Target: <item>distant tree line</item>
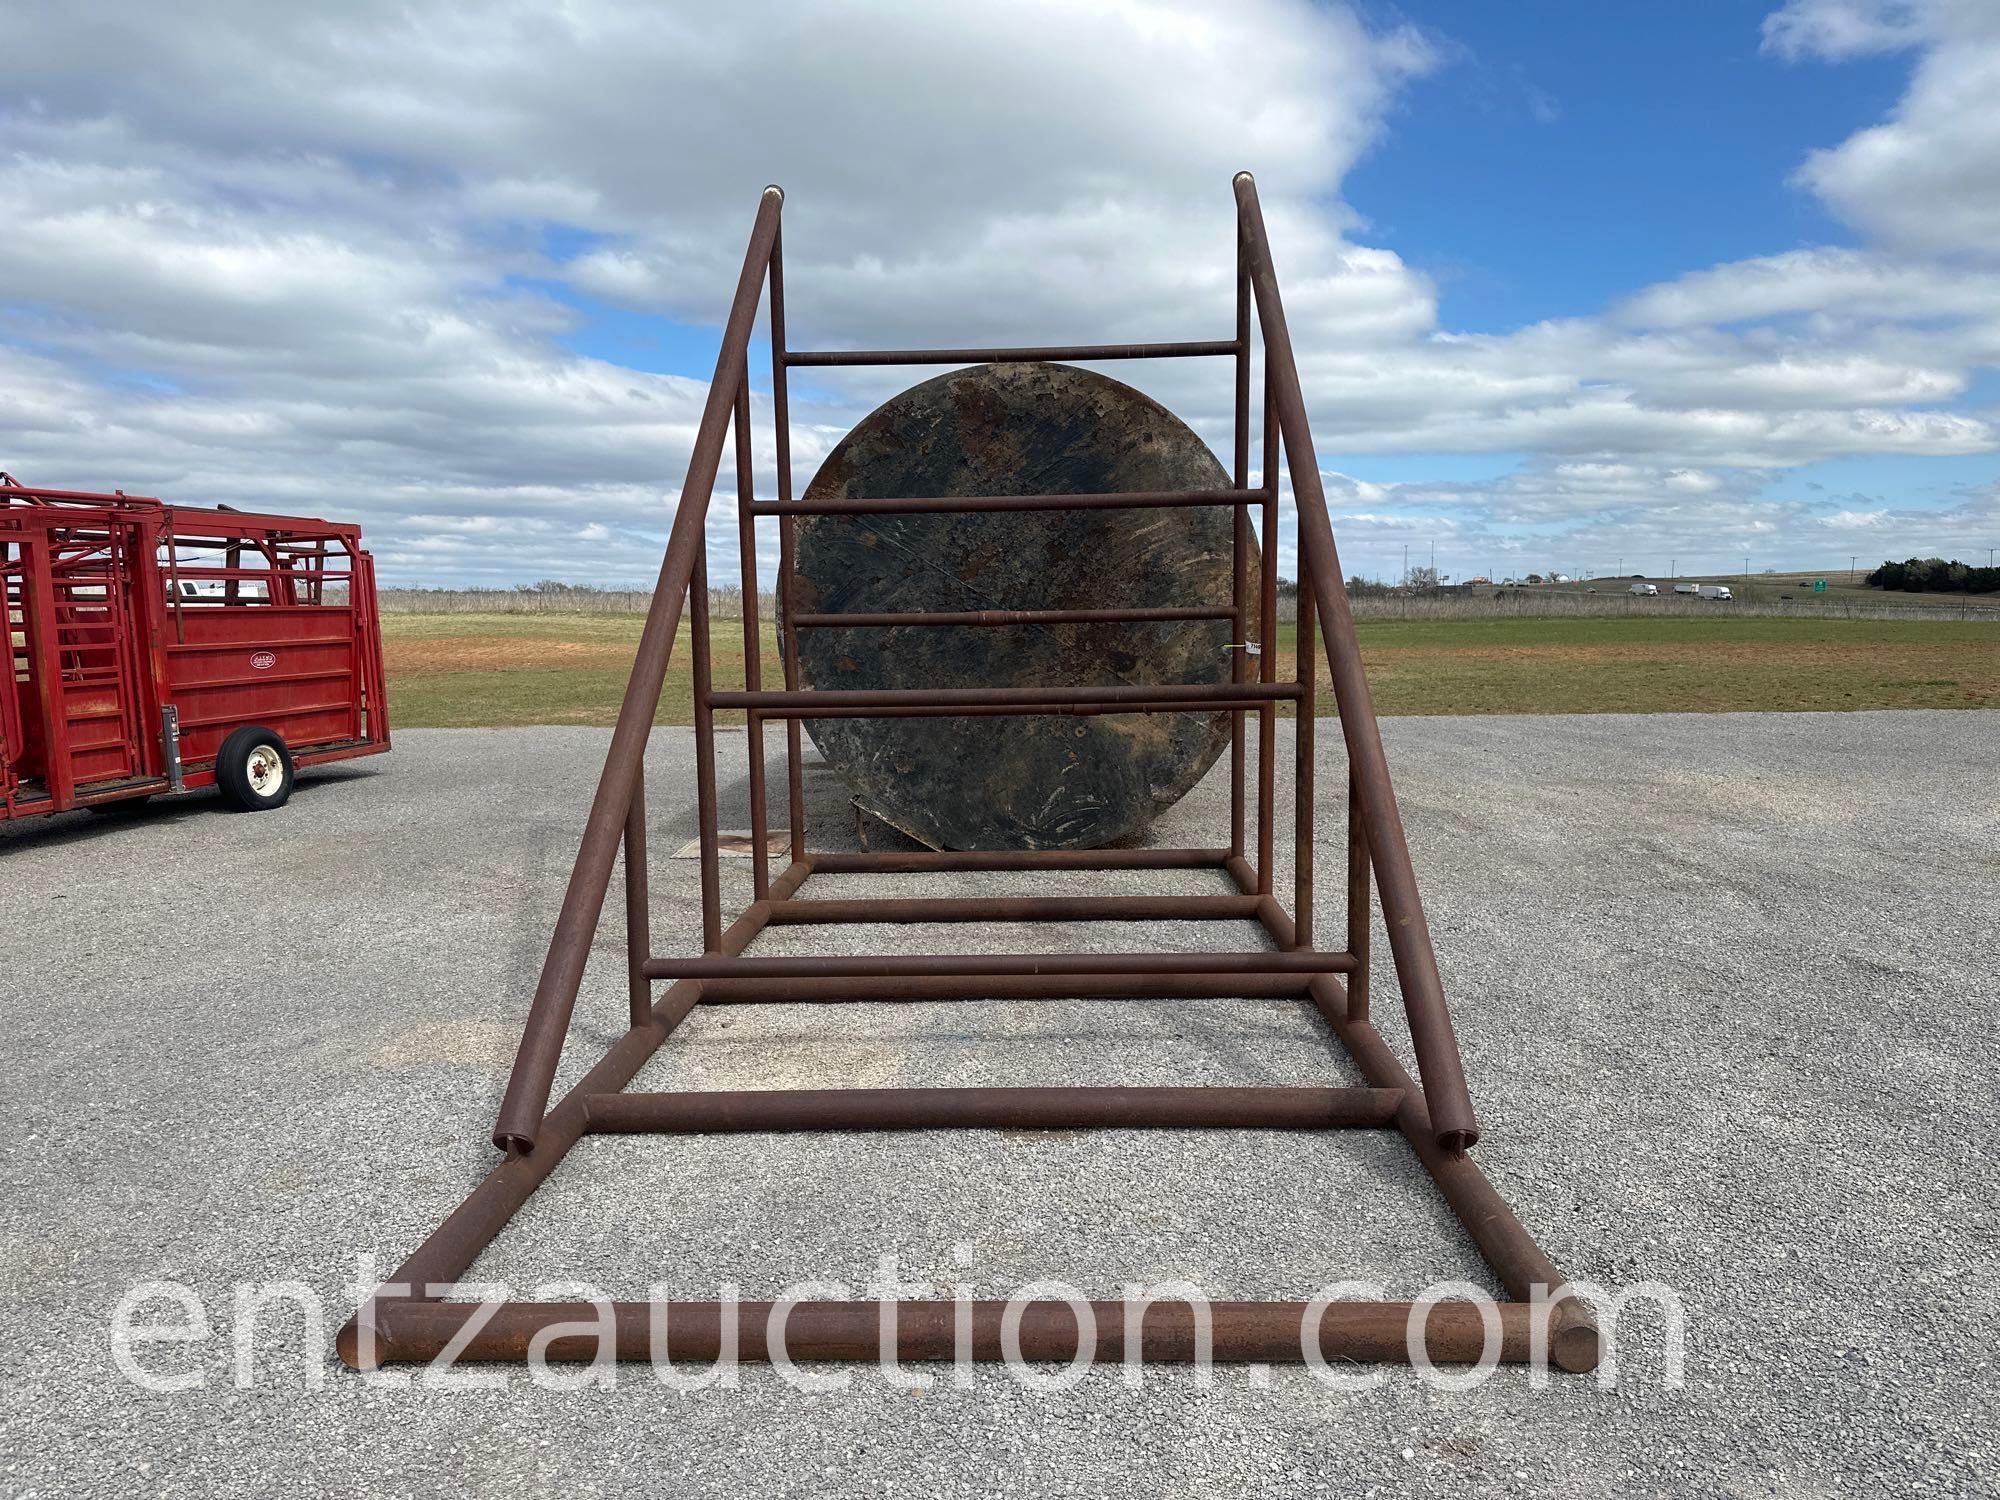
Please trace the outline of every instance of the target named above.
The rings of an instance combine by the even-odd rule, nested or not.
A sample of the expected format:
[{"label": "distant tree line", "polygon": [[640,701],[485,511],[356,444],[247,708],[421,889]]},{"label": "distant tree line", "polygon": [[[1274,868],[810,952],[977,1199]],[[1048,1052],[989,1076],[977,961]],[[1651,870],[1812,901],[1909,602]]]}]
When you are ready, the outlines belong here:
[{"label": "distant tree line", "polygon": [[1982,567],[1935,557],[1926,559],[1911,558],[1902,562],[1886,561],[1865,579],[1867,586],[1897,591],[1982,594],[2000,592],[2000,567]]}]

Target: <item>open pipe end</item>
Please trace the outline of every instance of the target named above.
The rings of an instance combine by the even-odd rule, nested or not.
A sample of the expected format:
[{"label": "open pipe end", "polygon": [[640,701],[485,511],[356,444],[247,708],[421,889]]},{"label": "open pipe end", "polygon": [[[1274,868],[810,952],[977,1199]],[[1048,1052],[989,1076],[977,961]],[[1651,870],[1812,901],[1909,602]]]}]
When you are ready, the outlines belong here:
[{"label": "open pipe end", "polygon": [[525,1135],[503,1131],[496,1131],[492,1138],[494,1145],[506,1154],[510,1160],[531,1155],[534,1144],[533,1138]]},{"label": "open pipe end", "polygon": [[1479,1139],[1479,1132],[1475,1129],[1440,1131],[1435,1138],[1439,1148],[1447,1152],[1462,1154],[1470,1149]]},{"label": "open pipe end", "polygon": [[761,196],[768,198],[774,196],[782,202],[785,195],[782,187],[774,183],[766,186]]},{"label": "open pipe end", "polygon": [[380,1368],[384,1362],[383,1353],[383,1332],[379,1324],[371,1322],[374,1334],[368,1341],[368,1354],[364,1359],[361,1332],[362,1319],[369,1316],[369,1309],[365,1306],[339,1330],[335,1342],[335,1350],[338,1357],[347,1368],[357,1371],[369,1371]]},{"label": "open pipe end", "polygon": [[1597,1368],[1601,1360],[1601,1342],[1597,1323],[1588,1305],[1573,1295],[1562,1297],[1553,1310],[1549,1342],[1550,1356],[1559,1368],[1572,1373],[1586,1373]]},{"label": "open pipe end", "polygon": [[1236,184],[1254,184],[1253,174],[1247,170],[1241,170],[1233,175],[1232,182]]}]

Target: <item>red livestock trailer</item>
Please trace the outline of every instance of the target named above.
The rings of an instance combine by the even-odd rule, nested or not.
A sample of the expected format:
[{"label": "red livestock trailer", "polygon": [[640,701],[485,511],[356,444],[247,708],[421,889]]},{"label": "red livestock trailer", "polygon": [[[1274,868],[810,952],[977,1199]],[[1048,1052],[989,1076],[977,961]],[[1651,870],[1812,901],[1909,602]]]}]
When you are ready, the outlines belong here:
[{"label": "red livestock trailer", "polygon": [[0,473],[0,569],[12,670],[0,673],[0,819],[128,802],[215,784],[233,805],[252,810],[280,806],[290,796],[295,768],[389,750],[390,742],[373,565],[354,524],[170,504],[144,497],[28,488]]}]

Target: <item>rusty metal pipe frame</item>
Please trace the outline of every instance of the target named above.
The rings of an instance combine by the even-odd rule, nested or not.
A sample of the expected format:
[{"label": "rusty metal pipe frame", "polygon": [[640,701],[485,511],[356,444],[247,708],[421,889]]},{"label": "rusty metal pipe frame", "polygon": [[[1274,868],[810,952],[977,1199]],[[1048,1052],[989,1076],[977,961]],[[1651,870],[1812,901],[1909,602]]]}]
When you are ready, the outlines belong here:
[{"label": "rusty metal pipe frame", "polygon": [[[1066,1301],[1013,1303],[1013,1337],[1008,1337],[1009,1304],[998,1300],[826,1301],[795,1303],[686,1301],[602,1303],[613,1332],[606,1352],[594,1333],[568,1332],[545,1340],[544,1357],[556,1362],[589,1362],[607,1356],[620,1361],[711,1364],[729,1354],[744,1364],[771,1362],[775,1351],[796,1362],[874,1363],[886,1347],[902,1362],[1000,1361],[1070,1364],[1081,1355],[1100,1362],[1190,1363],[1203,1355],[1218,1363],[1304,1363],[1308,1331],[1316,1326],[1318,1353],[1329,1364],[1407,1361],[1409,1332],[1420,1305],[1406,1302],[1331,1302],[1321,1309],[1302,1301],[1210,1302],[1205,1352],[1198,1312],[1185,1302],[1090,1301],[1086,1328]],[[535,1337],[561,1325],[598,1326],[599,1306],[591,1303],[518,1303],[416,1302],[388,1305],[377,1314],[377,1364],[429,1362],[456,1342],[463,1363],[523,1362]],[[1428,1309],[1421,1344],[1433,1364],[1475,1364],[1486,1350],[1487,1331],[1480,1308],[1466,1302],[1441,1302]],[[1498,1361],[1524,1364],[1535,1357],[1537,1309],[1525,1302],[1498,1302]]]},{"label": "rusty metal pipe frame", "polygon": [[1224,895],[1199,896],[1075,896],[996,898],[883,898],[791,900],[774,906],[770,921],[773,926],[789,925],[1116,921],[1205,921],[1255,918],[1256,898]]},{"label": "rusty metal pipe frame", "polygon": [[625,892],[629,1014],[633,1028],[647,1024],[652,1008],[652,986],[643,969],[644,958],[651,953],[649,882],[647,856],[645,786],[643,771],[634,788],[624,833],[624,888]]},{"label": "rusty metal pipe frame", "polygon": [[1225,506],[1245,507],[1267,501],[1263,492],[1232,489],[1213,491],[1200,490],[997,496],[811,498],[788,502],[761,502],[752,507],[756,516],[919,514],[935,514],[1124,509],[1183,509]]},{"label": "rusty metal pipe frame", "polygon": [[[1245,248],[1240,224],[1236,236],[1236,293],[1233,371],[1232,484],[1236,490],[1249,494],[1249,396],[1252,306]],[[1231,683],[1240,686],[1247,680],[1248,624],[1248,551],[1251,531],[1246,507],[1238,506],[1232,516],[1231,569]],[[1245,847],[1247,782],[1246,777],[1246,715],[1240,707],[1231,714],[1230,759],[1230,849],[1240,855]]]},{"label": "rusty metal pipe frame", "polygon": [[1191,622],[1233,618],[1234,610],[1224,605],[1156,608],[1007,610],[814,614],[800,614],[793,622],[796,628],[899,628],[911,626],[1006,627],[1029,625]]},{"label": "rusty metal pipe frame", "polygon": [[1348,986],[1349,1016],[1364,1021],[1370,1012],[1370,964],[1372,918],[1369,851],[1355,784],[1350,776],[1348,788],[1347,831],[1348,869],[1347,917],[1347,944],[1357,961]]},{"label": "rusty metal pipe frame", "polygon": [[970,1129],[1185,1128],[1216,1129],[1290,1129],[1377,1128],[1391,1125],[1404,1096],[1400,1090],[1367,1088],[1257,1087],[1070,1087],[934,1088],[752,1090],[651,1093],[608,1092],[586,1099],[586,1130],[615,1133],[708,1133]]},{"label": "rusty metal pipe frame", "polygon": [[[754,492],[750,395],[747,370],[738,385],[732,425],[734,431],[739,531],[739,569],[744,645],[744,687],[747,692],[761,690],[761,627],[758,585],[755,518],[751,509]],[[765,755],[761,720],[754,714],[746,714],[748,790],[751,819],[754,900],[769,898],[768,821]]]},{"label": "rusty metal pipe frame", "polygon": [[721,936],[718,801],[716,777],[711,642],[706,560],[706,534],[697,542],[695,565],[690,585],[694,736],[696,755],[698,828],[702,926],[705,952],[716,952]]},{"label": "rusty metal pipe frame", "polygon": [[[769,333],[773,370],[772,400],[775,431],[776,494],[781,505],[793,500],[789,429],[789,363],[787,355],[782,226],[774,233],[768,267],[770,303]],[[795,692],[799,687],[799,649],[794,617],[796,609],[796,540],[794,519],[788,515],[779,518],[780,559],[776,602],[785,689]],[[785,720],[787,785],[792,860],[796,862],[807,857],[803,780],[802,724],[796,719]]]},{"label": "rusty metal pipe frame", "polygon": [[1254,180],[1242,172],[1233,180],[1254,299],[1268,355],[1272,397],[1294,488],[1302,557],[1310,570],[1342,730],[1359,795],[1363,819],[1418,1064],[1441,1145],[1459,1150],[1476,1142],[1479,1133],[1382,744],[1331,527],[1291,341]]},{"label": "rusty metal pipe frame", "polygon": [[[1278,508],[1276,482],[1276,434],[1271,418],[1269,356],[1267,349],[1265,363],[1261,489],[1263,495],[1259,598],[1259,679],[1267,688],[1276,683],[1277,569]],[[1275,814],[1275,704],[1267,703],[1258,709],[1258,798],[1257,831],[1259,894],[1269,896],[1274,886]],[[1303,685],[1293,684],[1296,698],[1303,698]]]},{"label": "rusty metal pipe frame", "polygon": [[1236,353],[1235,341],[1184,341],[1161,343],[858,351],[790,351],[783,358],[790,367],[820,367],[1028,362],[1079,360],[1111,360],[1224,356]]},{"label": "rusty metal pipe frame", "polygon": [[1105,1000],[1250,999],[1296,1000],[1307,996],[1311,975],[1178,975],[1131,976],[1066,975],[887,978],[710,979],[702,982],[701,1004],[842,1003],[856,1002],[911,1003],[1045,999]]},{"label": "rusty metal pipe frame", "polygon": [[[691,1009],[700,986],[683,981],[661,997],[649,1027],[630,1031],[551,1113],[546,1123],[547,1150],[502,1162],[339,1333],[336,1351],[351,1368],[433,1360],[461,1336],[475,1314],[485,1319],[458,1357],[475,1362],[525,1360],[532,1337],[556,1324],[594,1318],[592,1304],[503,1303],[494,1308],[432,1300],[448,1291],[588,1128],[601,1098],[622,1089]],[[1500,1304],[1502,1362],[1526,1362],[1541,1344],[1560,1368],[1581,1372],[1595,1367],[1600,1349],[1595,1322],[1468,1156],[1439,1149],[1419,1091],[1369,1024],[1347,1020],[1337,979],[1313,977],[1311,997],[1373,1087],[1399,1096],[1392,1118],[1514,1301]],[[721,1329],[732,1306],[710,1302],[613,1303],[617,1359],[674,1358],[710,1362],[722,1353]],[[957,1303],[904,1302],[895,1304],[895,1348],[902,1359],[1003,1359],[999,1325],[1006,1303],[975,1303],[970,1336],[956,1338]],[[1304,1358],[1300,1336],[1310,1304],[1296,1302],[1212,1303],[1212,1359],[1287,1362]],[[799,1303],[785,1326],[785,1353],[794,1360],[864,1361],[876,1356],[884,1309],[880,1302]],[[1360,1362],[1407,1360],[1412,1303],[1332,1303],[1318,1324],[1322,1357]],[[1473,1362],[1486,1351],[1486,1328],[1476,1307],[1444,1302],[1429,1311],[1423,1345],[1435,1363]],[[1020,1315],[1017,1356],[1032,1361],[1070,1361],[1080,1350],[1065,1303],[1032,1303]],[[1164,1301],[1144,1310],[1137,1356],[1158,1363],[1198,1357],[1192,1309]],[[739,1360],[768,1361],[770,1303],[733,1304],[740,1323]],[[1096,1358],[1121,1357],[1126,1341],[1105,1342],[1105,1331],[1125,1329],[1126,1303],[1095,1302]],[[601,1354],[593,1337],[554,1340],[545,1351],[550,1359],[589,1360]],[[763,924],[759,902],[725,934],[724,948],[741,951]],[[788,893],[804,881],[811,867],[797,863],[773,886]],[[1273,940],[1284,945],[1294,937],[1281,912],[1267,924]]]},{"label": "rusty metal pipe frame", "polygon": [[806,719],[938,717],[1014,717],[1018,716],[1089,717],[1223,711],[1235,707],[1247,708],[1262,707],[1268,700],[1260,694],[1252,697],[1223,699],[1192,706],[1183,700],[1137,700],[1106,703],[1055,703],[1024,705],[1002,704],[947,706],[908,704],[868,708],[848,706],[803,708],[788,715],[767,712],[768,717],[779,718],[790,717],[794,723]]},{"label": "rusty metal pipe frame", "polygon": [[[1316,812],[1316,706],[1315,614],[1309,579],[1301,578],[1296,625],[1296,676],[1301,692],[1295,712],[1294,889],[1295,947],[1305,949],[1313,947],[1315,818]],[[1366,980],[1366,950],[1350,944],[1350,951],[1357,952],[1357,978]]]},{"label": "rusty metal pipe frame", "polygon": [[773,186],[762,195],[739,276],[658,579],[575,862],[493,1133],[495,1145],[513,1154],[528,1154],[534,1149],[642,762],[704,527],[737,386],[742,378],[760,290],[775,245],[783,193]]},{"label": "rusty metal pipe frame", "polygon": [[784,957],[653,957],[643,969],[649,978],[681,978],[912,977],[1039,975],[1125,975],[1140,979],[1151,974],[1262,974],[1343,973],[1354,967],[1353,956],[1345,953],[1251,951],[1235,952],[1003,954],[950,954]]},{"label": "rusty metal pipe frame", "polygon": [[1133,705],[1162,705],[1190,711],[1208,711],[1242,701],[1261,703],[1274,699],[1293,700],[1301,696],[1297,683],[1274,683],[1258,685],[1208,684],[1120,684],[1080,687],[1016,687],[876,690],[865,689],[738,692],[715,692],[712,707],[726,709],[751,709],[772,717],[814,718],[845,710],[875,712],[911,710],[948,715],[991,707],[1025,715],[1063,712],[1067,708],[1096,707],[1134,711]]},{"label": "rusty metal pipe frame", "polygon": [[[1318,975],[1309,982],[1308,994],[1371,1087],[1405,1090],[1394,1122],[1511,1298],[1529,1301],[1542,1296],[1551,1307],[1550,1354],[1563,1369],[1579,1371],[1595,1368],[1599,1354],[1598,1330],[1591,1309],[1577,1297],[1562,1294],[1567,1281],[1465,1150],[1443,1145],[1422,1093],[1363,1012],[1353,1011],[1339,979]],[[1293,923],[1274,903],[1259,914],[1273,942],[1287,947],[1297,938]],[[1233,872],[1241,885],[1248,872],[1239,862]]]},{"label": "rusty metal pipe frame", "polygon": [[[436,1357],[485,1307],[439,1301],[574,1143],[591,1128],[770,1128],[782,1118],[796,1127],[947,1128],[967,1121],[1244,1124],[1244,1115],[1322,1125],[1394,1123],[1515,1300],[1501,1305],[1502,1360],[1531,1359],[1539,1332],[1562,1368],[1590,1369],[1598,1355],[1591,1316],[1462,1149],[1476,1136],[1462,1082],[1437,1065],[1441,1042],[1457,1061],[1421,918],[1407,856],[1357,653],[1253,183],[1238,176],[1239,336],[1216,345],[788,356],[784,346],[779,192],[762,199],[646,629],[494,1138],[509,1154],[395,1275],[343,1330],[337,1347],[349,1365]],[[781,502],[791,495],[784,377],[790,364],[891,362],[913,356],[1137,357],[1164,352],[1234,354],[1246,386],[1249,302],[1264,326],[1268,413],[1274,407],[1300,495],[1303,604],[1300,681],[1277,693],[1267,661],[1256,701],[1313,703],[1310,608],[1317,604],[1350,756],[1362,870],[1376,868],[1426,1084],[1420,1091],[1334,976],[1365,962],[1365,926],[1357,952],[1323,955],[1269,893],[1268,836],[1253,869],[1242,844],[1243,763],[1236,762],[1234,835],[1230,849],[806,856],[795,708],[818,695],[797,692],[789,516],[781,516],[780,621],[787,645],[788,754],[796,858],[696,960],[644,960],[634,975],[634,1025],[544,1119],[540,1117],[621,833],[626,836],[628,892],[644,883],[643,750],[686,589],[700,590],[704,513],[732,403],[735,407],[743,546],[754,573],[744,371],[760,273],[770,273]],[[696,1003],[1037,996],[1121,999],[1142,992],[1160,997],[1223,994],[1310,998],[1369,1083],[1361,1090],[889,1090],[770,1095],[623,1095],[626,1085]],[[863,960],[750,961],[739,957],[763,926],[814,906],[958,918],[964,902],[794,902],[810,874],[967,869],[1221,868],[1237,882],[1240,898],[1037,898],[1034,915],[1110,914],[1112,901],[1153,902],[1144,910],[1252,914],[1280,951],[1250,954],[959,956]],[[1064,1303],[1030,1303],[1020,1316],[1020,1357],[1067,1360],[1081,1350],[1167,1360],[1197,1357],[1194,1314],[1181,1303],[1150,1307],[1128,1331],[1124,1302],[1094,1302],[1088,1331]],[[1004,1303],[899,1303],[895,1345],[904,1359],[953,1358],[963,1311],[973,1359],[1001,1358]],[[672,1358],[714,1358],[727,1304],[612,1304],[618,1358],[650,1357],[656,1319],[665,1318]],[[872,1359],[880,1346],[882,1303],[816,1302],[792,1309],[787,1352],[795,1359]],[[1306,1303],[1212,1303],[1215,1359],[1298,1360]],[[1327,1359],[1405,1359],[1410,1304],[1334,1303],[1320,1320],[1320,1349]],[[504,1304],[472,1339],[463,1358],[522,1359],[535,1333],[591,1314],[588,1305]],[[1480,1356],[1486,1330],[1477,1307],[1446,1302],[1431,1310],[1425,1336],[1432,1359],[1468,1361]],[[1300,765],[1300,911],[1310,919],[1310,762]],[[766,1359],[769,1304],[743,1304],[742,1359]],[[642,1017],[636,987],[677,968],[705,973],[673,982]],[[557,1339],[551,1358],[596,1358],[594,1337]],[[1274,602],[1267,560],[1260,639],[1272,643]],[[1248,414],[1240,410],[1238,486],[1244,488]],[[1240,567],[1229,618],[1246,624]],[[1267,431],[1265,483],[1274,484],[1275,454]],[[1022,711],[1022,702],[959,709]],[[744,700],[761,695],[747,667]]]},{"label": "rusty metal pipe frame", "polygon": [[1060,849],[1046,850],[822,852],[812,856],[812,870],[818,874],[1038,871],[1094,871],[1148,869],[1223,869],[1231,851],[1224,849]]}]

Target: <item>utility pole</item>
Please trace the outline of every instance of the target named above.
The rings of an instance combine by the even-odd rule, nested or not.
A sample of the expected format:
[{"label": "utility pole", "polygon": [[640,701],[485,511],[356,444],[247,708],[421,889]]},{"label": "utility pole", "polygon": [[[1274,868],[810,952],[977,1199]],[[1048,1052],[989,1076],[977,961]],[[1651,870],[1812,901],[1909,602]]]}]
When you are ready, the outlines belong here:
[{"label": "utility pole", "polygon": [[1408,544],[1404,543],[1402,551],[1403,558],[1402,577],[1399,582],[1407,585],[1409,577],[1408,552]]},{"label": "utility pole", "polygon": [[1856,564],[1858,560],[1858,555],[1852,555],[1850,558],[1850,568],[1849,572],[1850,582],[1854,580],[1856,569]]}]

